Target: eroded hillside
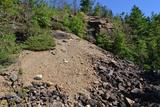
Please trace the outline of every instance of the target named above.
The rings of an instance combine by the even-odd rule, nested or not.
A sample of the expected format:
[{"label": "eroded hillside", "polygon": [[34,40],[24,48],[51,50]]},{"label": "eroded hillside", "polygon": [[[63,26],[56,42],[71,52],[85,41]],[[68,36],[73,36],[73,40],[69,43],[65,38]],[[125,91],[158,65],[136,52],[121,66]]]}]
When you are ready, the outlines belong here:
[{"label": "eroded hillside", "polygon": [[17,62],[9,67],[0,77],[1,79],[0,85],[1,85],[0,92],[0,103],[1,107],[5,107],[7,106],[11,107],[15,106],[24,107],[142,107],[140,106],[149,107],[159,107],[160,97],[160,90],[158,85],[154,86],[150,84],[143,78],[142,74],[134,64],[125,60],[121,60],[110,53],[101,49],[94,45],[84,40],[83,40],[72,34],[59,31],[55,31],[54,33],[56,40],[56,45],[55,49],[48,51],[35,52],[26,50],[22,52]]}]

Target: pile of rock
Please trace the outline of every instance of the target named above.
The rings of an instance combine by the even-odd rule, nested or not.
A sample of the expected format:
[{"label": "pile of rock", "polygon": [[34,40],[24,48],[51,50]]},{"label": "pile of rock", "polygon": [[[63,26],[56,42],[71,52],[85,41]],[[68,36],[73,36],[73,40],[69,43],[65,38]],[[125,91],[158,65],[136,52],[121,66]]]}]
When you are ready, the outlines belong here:
[{"label": "pile of rock", "polygon": [[64,92],[57,86],[56,85],[55,89],[49,89],[50,85],[51,84],[40,82],[32,82],[32,84],[31,86],[23,87],[22,89],[22,87],[18,89],[18,87],[15,91],[4,96],[1,96],[0,100],[3,101],[7,101],[7,105],[4,105],[10,107],[14,106],[19,107],[44,107],[42,106],[49,107],[64,107],[66,105],[68,107],[69,104],[68,99],[68,95]]},{"label": "pile of rock", "polygon": [[[148,107],[159,107],[160,105],[160,90],[155,89],[153,86],[145,82],[146,81],[142,78],[141,77],[141,72],[132,64],[126,61],[120,60],[104,60],[104,59],[96,62],[96,64],[95,68],[97,72],[97,74],[100,78],[101,79],[101,83],[99,84],[91,90],[91,98],[97,102],[101,102],[102,105],[105,105],[105,107],[143,107],[141,106]],[[103,106],[98,106],[101,107]]]},{"label": "pile of rock", "polygon": [[154,88],[153,86],[145,82],[145,81],[141,76],[141,72],[132,64],[126,61],[120,60],[107,59],[107,60],[102,59],[97,61],[96,60],[95,68],[97,72],[97,76],[100,78],[100,82],[95,83],[95,84],[90,90],[90,95],[89,97],[83,94],[78,94],[76,99],[77,103],[76,102],[75,107],[160,107],[160,87],[159,90]]},{"label": "pile of rock", "polygon": [[8,85],[11,89],[10,93],[3,96],[0,96],[0,105],[2,103],[1,102],[6,103],[5,106],[10,107],[16,106],[17,107],[160,107],[160,83],[159,85],[160,77],[159,79],[157,75],[156,77],[156,84],[153,84],[147,81],[146,80],[142,74],[143,74],[135,65],[130,62],[125,60],[121,60],[111,55],[106,58],[95,60],[94,65],[95,63],[95,69],[97,76],[99,79],[99,81],[93,82],[93,86],[89,89],[90,95],[85,95],[85,93],[78,93],[75,97],[75,101],[70,102],[69,97],[69,96],[61,87],[57,85],[55,86],[50,82],[39,82],[39,80],[42,80],[42,75],[38,75],[34,78],[36,82],[32,82],[30,86],[24,87],[21,78],[20,73],[19,75],[13,74],[15,73],[10,74],[4,73],[3,75],[6,79],[8,81]]}]

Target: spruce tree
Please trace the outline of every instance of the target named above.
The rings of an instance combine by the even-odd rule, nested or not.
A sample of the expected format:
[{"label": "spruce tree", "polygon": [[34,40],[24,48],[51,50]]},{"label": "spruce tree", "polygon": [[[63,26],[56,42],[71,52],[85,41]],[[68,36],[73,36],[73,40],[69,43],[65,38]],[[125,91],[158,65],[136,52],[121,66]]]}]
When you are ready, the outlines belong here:
[{"label": "spruce tree", "polygon": [[100,12],[102,12],[101,7],[99,3],[97,3],[94,9],[94,11],[93,15],[96,16],[101,16],[102,13]]},{"label": "spruce tree", "polygon": [[137,39],[147,35],[147,26],[148,28],[147,24],[148,25],[146,17],[144,15],[140,9],[136,6],[134,6],[132,10],[130,15],[126,17],[126,23],[130,25],[129,26],[133,29],[132,30],[131,34],[134,35],[138,36],[139,37],[135,39]]},{"label": "spruce tree", "polygon": [[93,2],[92,0],[82,0],[80,1],[81,11],[87,14],[89,14],[92,8]]},{"label": "spruce tree", "polygon": [[132,59],[131,51],[130,50],[127,46],[127,44],[125,39],[125,35],[122,31],[118,31],[117,30],[115,39],[113,43],[113,46],[112,50],[113,48],[113,53],[120,56],[120,57],[125,58]]}]

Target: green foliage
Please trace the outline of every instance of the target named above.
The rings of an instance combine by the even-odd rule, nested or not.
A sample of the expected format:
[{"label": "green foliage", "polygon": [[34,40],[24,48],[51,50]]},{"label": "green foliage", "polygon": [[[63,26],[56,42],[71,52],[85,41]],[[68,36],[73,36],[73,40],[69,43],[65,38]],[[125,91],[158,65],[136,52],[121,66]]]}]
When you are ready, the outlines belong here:
[{"label": "green foliage", "polygon": [[101,11],[102,13],[101,7],[99,3],[97,3],[94,9],[93,15],[96,16],[101,16]]},{"label": "green foliage", "polygon": [[116,34],[115,41],[114,39],[113,46],[113,50],[114,54],[118,55],[123,58],[133,59],[132,58],[132,56],[131,51],[127,45],[125,38],[125,34],[121,31],[117,31]]},{"label": "green foliage", "polygon": [[117,55],[118,55],[122,58],[126,58],[133,61],[140,66],[140,68],[150,71],[160,71],[160,14],[152,14],[152,16],[147,18],[137,6],[134,6],[130,14],[123,16],[113,16],[112,11],[105,6],[98,3],[93,7],[93,0],[80,0],[81,11],[73,15],[71,6],[66,4],[62,7],[58,7],[52,8],[42,0],[0,0],[0,64],[5,64],[11,62],[14,57],[19,51],[20,49],[17,42],[25,46],[25,48],[36,51],[52,49],[55,45],[55,42],[48,30],[50,27],[55,30],[62,30],[72,32],[77,35],[83,38],[86,30],[87,26],[84,19],[85,14],[87,14],[106,18],[114,24],[115,28],[111,35],[113,36],[109,36],[100,34],[96,35],[96,44],[101,47],[112,52]]},{"label": "green foliage", "polygon": [[77,35],[81,37],[85,36],[84,35],[85,29],[85,23],[83,15],[83,13],[79,13],[75,16],[73,16],[70,22],[69,27],[72,32]]},{"label": "green foliage", "polygon": [[7,14],[11,16],[12,15],[16,15],[17,13],[17,7],[18,9],[17,5],[18,7],[17,2],[18,4],[19,0],[0,0],[0,12],[3,12],[3,14]]},{"label": "green foliage", "polygon": [[0,65],[2,65],[10,62],[13,61],[15,55],[19,53],[20,52],[20,48],[15,42],[16,39],[14,35],[4,35],[0,37]]},{"label": "green foliage", "polygon": [[109,39],[107,35],[97,35],[96,38],[96,44],[100,47],[101,47],[106,50],[111,51],[112,49],[112,43]]},{"label": "green foliage", "polygon": [[148,47],[147,45],[148,51],[148,58],[147,62],[146,62],[149,67],[149,70],[152,71],[158,71],[160,69],[160,65],[159,61],[160,59],[159,54],[160,56],[159,52],[159,48],[160,49],[158,45],[159,45],[158,42],[159,44],[158,40],[152,40],[148,42]]},{"label": "green foliage", "polygon": [[45,32],[41,33],[41,34],[29,37],[25,43],[26,47],[24,48],[31,50],[38,51],[42,51],[46,50],[53,49],[54,45],[55,47],[55,42],[53,38],[49,32]]},{"label": "green foliage", "polygon": [[[86,24],[84,18],[84,13],[80,12],[79,13],[75,14],[77,15],[71,16],[68,14],[64,14],[63,21],[63,23],[61,23],[65,26],[63,27],[61,28],[64,29],[68,31],[70,31],[75,34],[78,35],[78,36],[83,38],[85,32]],[[61,27],[61,26],[59,23],[60,27]]]},{"label": "green foliage", "polygon": [[51,23],[51,19],[54,14],[54,10],[47,5],[48,4],[42,3],[40,4],[39,5],[34,7],[33,10],[35,14],[33,17],[34,19],[38,21],[39,25],[44,28],[48,27],[48,25],[49,27]]},{"label": "green foliage", "polygon": [[147,30],[146,30],[148,26],[148,23],[146,18],[140,9],[136,6],[134,6],[130,15],[126,17],[126,23],[128,23],[132,29],[132,30],[131,34],[134,35],[136,35],[140,37],[146,36]]},{"label": "green foliage", "polygon": [[87,14],[90,13],[91,9],[92,9],[93,1],[91,0],[80,0],[81,11]]},{"label": "green foliage", "polygon": [[138,40],[137,45],[135,51],[136,49],[136,56],[135,60],[142,70],[144,68],[145,62],[148,56],[148,54],[147,45],[145,40]]},{"label": "green foliage", "polygon": [[105,6],[103,6],[99,3],[97,3],[94,8],[93,11],[93,16],[98,16],[107,18],[112,19],[113,15],[112,11]]}]

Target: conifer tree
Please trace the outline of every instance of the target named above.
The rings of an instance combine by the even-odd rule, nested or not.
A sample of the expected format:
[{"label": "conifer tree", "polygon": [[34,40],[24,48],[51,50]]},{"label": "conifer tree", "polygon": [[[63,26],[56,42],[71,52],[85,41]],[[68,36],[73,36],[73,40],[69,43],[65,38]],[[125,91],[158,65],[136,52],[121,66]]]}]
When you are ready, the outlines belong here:
[{"label": "conifer tree", "polygon": [[132,33],[131,31],[132,35],[137,35],[138,37],[145,36],[146,36],[147,32],[146,28],[147,30],[147,25],[148,25],[146,17],[144,15],[140,9],[136,6],[134,6],[132,10],[130,15],[127,17],[126,18],[126,24],[127,22],[132,29]]},{"label": "conifer tree", "polygon": [[81,11],[87,14],[89,14],[92,8],[93,2],[92,0],[82,0],[80,1]]}]

